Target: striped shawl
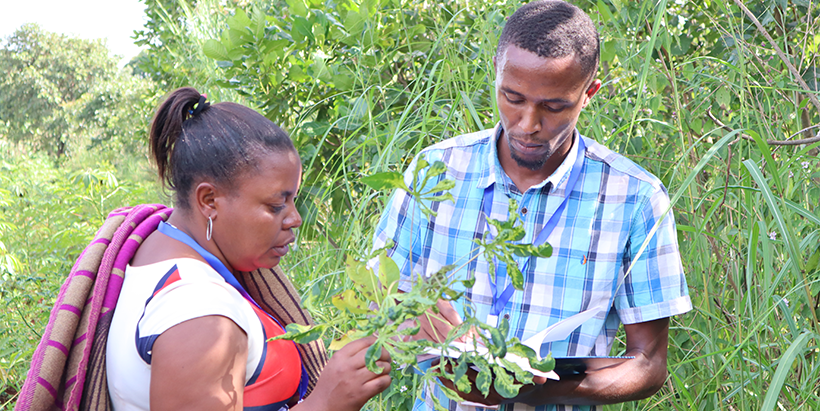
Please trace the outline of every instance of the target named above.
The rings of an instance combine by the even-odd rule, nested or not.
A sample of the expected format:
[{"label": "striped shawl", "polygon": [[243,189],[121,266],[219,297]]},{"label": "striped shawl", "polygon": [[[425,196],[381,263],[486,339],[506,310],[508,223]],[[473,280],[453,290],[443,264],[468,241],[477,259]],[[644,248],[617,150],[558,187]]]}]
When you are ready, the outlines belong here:
[{"label": "striped shawl", "polygon": [[[110,214],[89,246],[81,253],[59,293],[43,336],[34,353],[29,371],[14,410],[112,410],[108,394],[105,357],[108,331],[123,281],[125,268],[144,239],[157,229],[158,224],[170,216],[172,209],[162,205],[141,205],[134,207],[117,209]],[[300,299],[295,289],[282,271],[276,268],[259,270],[239,275],[239,280],[258,304],[283,323],[313,324],[311,317],[300,305]],[[308,392],[312,390],[327,359],[325,348],[320,339],[312,343],[297,345],[310,378]]]}]

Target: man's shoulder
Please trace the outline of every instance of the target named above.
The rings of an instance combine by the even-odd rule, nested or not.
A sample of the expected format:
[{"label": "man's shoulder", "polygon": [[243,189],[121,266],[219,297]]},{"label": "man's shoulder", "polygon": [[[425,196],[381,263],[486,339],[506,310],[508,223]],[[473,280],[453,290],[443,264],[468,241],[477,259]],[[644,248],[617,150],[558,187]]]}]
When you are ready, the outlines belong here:
[{"label": "man's shoulder", "polygon": [[485,149],[489,147],[489,143],[492,139],[495,128],[487,129],[450,138],[440,141],[423,149],[422,153],[429,155],[450,150],[458,150],[477,151]]},{"label": "man's shoulder", "polygon": [[660,179],[633,161],[624,156],[613,151],[607,147],[589,138],[584,137],[587,149],[586,154],[587,158],[593,161],[601,162],[609,167],[610,171],[610,175],[615,174],[621,174],[623,177],[636,179],[650,186],[655,190],[667,191]]}]

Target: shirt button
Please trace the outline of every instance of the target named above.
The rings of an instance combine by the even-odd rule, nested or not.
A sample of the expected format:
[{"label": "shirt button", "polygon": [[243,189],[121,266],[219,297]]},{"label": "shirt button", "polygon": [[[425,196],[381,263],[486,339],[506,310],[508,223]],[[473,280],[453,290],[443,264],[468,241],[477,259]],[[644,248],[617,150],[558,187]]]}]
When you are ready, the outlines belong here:
[{"label": "shirt button", "polygon": [[508,314],[504,314],[503,318],[508,320],[510,317],[510,315]]},{"label": "shirt button", "polygon": [[526,207],[525,207],[521,209],[521,213],[525,215],[526,215],[528,211]]}]

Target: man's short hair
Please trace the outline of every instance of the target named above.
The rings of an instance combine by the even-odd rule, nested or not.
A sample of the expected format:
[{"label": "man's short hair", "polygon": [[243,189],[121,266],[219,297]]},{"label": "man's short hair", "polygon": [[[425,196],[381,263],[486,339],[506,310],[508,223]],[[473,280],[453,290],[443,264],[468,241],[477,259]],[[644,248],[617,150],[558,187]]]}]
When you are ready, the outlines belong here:
[{"label": "man's short hair", "polygon": [[501,60],[506,47],[511,44],[545,58],[560,58],[573,55],[577,58],[583,71],[591,80],[597,73],[600,47],[598,34],[594,24],[588,15],[576,6],[560,0],[539,0],[523,5],[509,18],[499,39],[496,56],[497,60]]}]

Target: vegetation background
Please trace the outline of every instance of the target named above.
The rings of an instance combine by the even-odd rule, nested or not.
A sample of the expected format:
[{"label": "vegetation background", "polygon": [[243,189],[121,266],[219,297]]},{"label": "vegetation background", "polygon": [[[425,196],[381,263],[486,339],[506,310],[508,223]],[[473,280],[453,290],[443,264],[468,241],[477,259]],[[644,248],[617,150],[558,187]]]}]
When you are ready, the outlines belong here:
[{"label": "vegetation background", "polygon": [[[101,42],[66,38],[27,24],[1,43],[0,58],[0,246],[0,369],[2,409],[12,408],[59,287],[77,256],[111,209],[144,202],[169,202],[152,175],[145,142],[150,115],[165,92],[189,84],[208,94],[211,101],[234,101],[250,105],[290,131],[303,160],[304,178],[299,206],[305,219],[296,248],[283,262],[318,322],[338,315],[330,297],[352,287],[344,273],[345,257],[365,255],[386,194],[368,189],[359,178],[380,171],[403,169],[417,150],[442,139],[495,125],[492,58],[504,18],[520,5],[520,1],[476,0],[146,0],[148,23],[134,38],[148,49],[120,71]],[[576,0],[598,24],[602,42],[600,77],[605,85],[578,121],[582,133],[629,157],[662,179],[673,199],[683,259],[695,311],[672,320],[669,351],[669,379],[660,393],[644,401],[610,406],[606,409],[743,410],[820,409],[819,308],[820,302],[820,136],[820,61],[820,6],[814,0],[701,0]],[[393,386],[368,409],[404,409],[413,400]],[[624,348],[620,335],[613,354]]]}]

